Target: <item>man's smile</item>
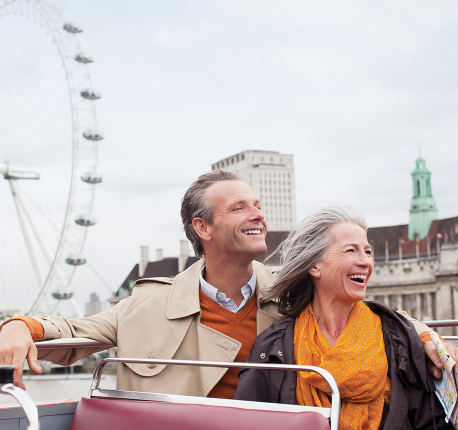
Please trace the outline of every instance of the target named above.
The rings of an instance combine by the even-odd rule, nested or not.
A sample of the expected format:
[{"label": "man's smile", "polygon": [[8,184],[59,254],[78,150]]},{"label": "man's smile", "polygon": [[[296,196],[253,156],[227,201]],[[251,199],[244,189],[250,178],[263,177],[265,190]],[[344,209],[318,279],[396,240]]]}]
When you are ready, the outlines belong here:
[{"label": "man's smile", "polygon": [[242,232],[243,234],[250,235],[260,235],[262,234],[262,230],[260,229],[250,229]]}]

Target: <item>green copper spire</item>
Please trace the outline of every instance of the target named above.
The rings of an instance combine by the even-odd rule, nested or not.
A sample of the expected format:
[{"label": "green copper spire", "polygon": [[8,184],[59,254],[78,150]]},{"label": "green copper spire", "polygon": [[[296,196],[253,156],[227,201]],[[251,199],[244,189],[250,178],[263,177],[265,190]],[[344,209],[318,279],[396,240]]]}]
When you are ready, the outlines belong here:
[{"label": "green copper spire", "polygon": [[425,161],[420,154],[419,158],[416,161],[416,169],[412,172],[413,188],[413,195],[410,212],[410,220],[408,228],[408,236],[409,240],[414,240],[417,236],[420,240],[426,237],[433,221],[438,219],[438,214],[432,194],[431,187],[431,172],[426,168]]}]

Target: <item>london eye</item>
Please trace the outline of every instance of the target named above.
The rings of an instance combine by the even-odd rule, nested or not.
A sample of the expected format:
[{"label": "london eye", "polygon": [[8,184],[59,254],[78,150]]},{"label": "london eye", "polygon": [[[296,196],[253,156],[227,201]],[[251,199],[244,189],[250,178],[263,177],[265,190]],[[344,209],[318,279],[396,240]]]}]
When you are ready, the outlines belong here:
[{"label": "london eye", "polygon": [[6,181],[0,182],[0,285],[3,305],[23,305],[20,312],[26,315],[49,314],[58,311],[59,304],[66,300],[71,304],[74,316],[80,316],[81,312],[73,295],[71,280],[78,266],[86,263],[83,248],[88,230],[97,222],[92,213],[95,188],[102,179],[97,170],[97,146],[103,135],[97,127],[95,104],[102,94],[92,84],[89,70],[95,57],[81,48],[78,37],[83,30],[81,24],[65,20],[58,9],[51,4],[41,0],[2,0],[0,4],[0,43],[2,55],[0,63],[0,174]]}]

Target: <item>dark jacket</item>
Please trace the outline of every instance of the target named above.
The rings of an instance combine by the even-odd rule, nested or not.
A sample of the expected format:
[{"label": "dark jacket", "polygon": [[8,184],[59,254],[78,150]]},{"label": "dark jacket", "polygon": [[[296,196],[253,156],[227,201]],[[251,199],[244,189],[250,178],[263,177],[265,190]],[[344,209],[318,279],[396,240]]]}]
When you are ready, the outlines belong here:
[{"label": "dark jacket", "polygon": [[[427,367],[423,344],[411,323],[404,317],[391,309],[382,302],[372,301],[366,303],[373,312],[380,316],[388,364],[388,374],[391,382],[390,405],[385,408],[380,428],[385,428],[390,430],[431,429],[453,428],[452,423],[445,423],[445,413],[436,396],[433,379]],[[240,373],[235,399],[296,404],[296,373],[274,370],[253,370],[244,369]],[[295,318],[287,317],[275,323],[258,336],[248,357],[246,362],[293,364],[293,346]]]}]

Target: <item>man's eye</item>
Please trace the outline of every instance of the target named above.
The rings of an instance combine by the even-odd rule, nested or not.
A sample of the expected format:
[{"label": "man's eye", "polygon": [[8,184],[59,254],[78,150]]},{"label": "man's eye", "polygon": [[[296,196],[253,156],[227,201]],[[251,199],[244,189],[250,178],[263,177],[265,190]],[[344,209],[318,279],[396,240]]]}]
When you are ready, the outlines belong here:
[{"label": "man's eye", "polygon": [[370,250],[366,250],[366,254],[370,256],[372,256],[372,251]]}]

